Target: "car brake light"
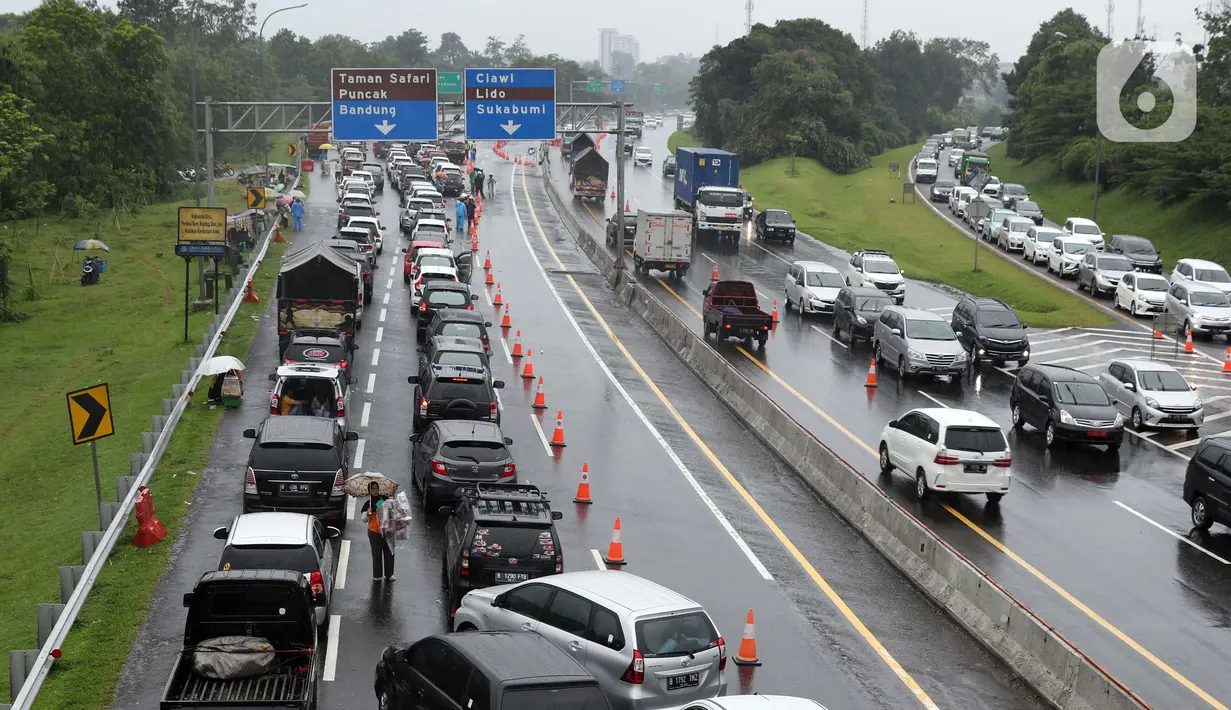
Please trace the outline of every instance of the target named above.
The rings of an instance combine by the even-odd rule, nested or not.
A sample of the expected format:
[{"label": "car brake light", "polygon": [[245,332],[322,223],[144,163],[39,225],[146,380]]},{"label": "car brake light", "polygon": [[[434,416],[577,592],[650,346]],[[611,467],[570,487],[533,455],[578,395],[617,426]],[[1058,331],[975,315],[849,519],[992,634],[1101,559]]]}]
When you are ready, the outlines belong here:
[{"label": "car brake light", "polygon": [[432,460],[432,469],[434,473],[441,475],[447,475],[448,472],[443,461],[437,460]]},{"label": "car brake light", "polygon": [[644,683],[644,669],[645,667],[644,658],[640,651],[634,649],[633,659],[621,678],[623,682],[639,685]]},{"label": "car brake light", "polygon": [[336,416],[340,418],[345,415],[345,408],[344,401],[342,397],[338,397],[336,400]]},{"label": "car brake light", "polygon": [[427,416],[429,403],[428,399],[424,397],[420,399],[419,406],[419,416]]},{"label": "car brake light", "polygon": [[324,590],[323,583],[323,577],[321,571],[313,571],[310,575],[310,586],[311,592],[314,597],[318,597],[323,594]]},{"label": "car brake light", "polygon": [[254,471],[252,467],[248,467],[246,473],[244,491],[245,494],[250,494],[254,495],[258,493]]},{"label": "car brake light", "polygon": [[428,309],[428,304],[425,298],[420,302],[419,309],[422,312],[426,312]]},{"label": "car brake light", "polygon": [[495,400],[489,403],[489,419],[495,421],[498,415],[498,404]]},{"label": "car brake light", "polygon": [[557,553],[555,561],[555,573],[562,573],[563,569],[563,560],[562,553]]},{"label": "car brake light", "polygon": [[472,311],[474,310],[474,306],[473,304],[469,304],[467,307],[467,310],[471,310]]},{"label": "car brake light", "polygon": [[717,646],[719,650],[719,671],[725,670],[727,659],[727,651],[724,638],[720,636],[717,641]]},{"label": "car brake light", "polygon": [[959,459],[955,456],[949,455],[946,450],[943,449],[934,456],[934,463],[942,465],[955,465],[959,463]]},{"label": "car brake light", "polygon": [[339,469],[336,473],[332,489],[331,496],[338,497],[344,495],[343,487],[344,483],[343,470]]},{"label": "car brake light", "polygon": [[274,394],[270,394],[270,415],[279,415],[278,401],[278,397]]},{"label": "car brake light", "polygon": [[993,466],[997,467],[1006,468],[1011,467],[1012,458],[1007,456],[1002,458],[997,459],[993,462]]},{"label": "car brake light", "polygon": [[467,558],[463,558],[461,562],[460,576],[469,576],[469,561]]},{"label": "car brake light", "polygon": [[512,463],[504,466],[501,475],[502,478],[510,477],[514,475],[516,471],[516,465]]}]

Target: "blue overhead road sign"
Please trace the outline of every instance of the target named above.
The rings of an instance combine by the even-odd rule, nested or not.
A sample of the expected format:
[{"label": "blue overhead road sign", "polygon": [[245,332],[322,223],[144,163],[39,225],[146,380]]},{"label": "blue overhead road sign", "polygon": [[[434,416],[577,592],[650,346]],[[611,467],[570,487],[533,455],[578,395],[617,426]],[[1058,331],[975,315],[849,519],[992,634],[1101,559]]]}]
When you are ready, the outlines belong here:
[{"label": "blue overhead road sign", "polygon": [[437,71],[433,69],[333,68],[331,88],[334,141],[380,141],[384,140],[425,141],[435,140],[438,136],[437,97]]},{"label": "blue overhead road sign", "polygon": [[626,84],[625,80],[616,80],[612,79],[610,83],[612,93],[621,93],[625,92],[626,88]]},{"label": "blue overhead road sign", "polygon": [[466,138],[470,140],[553,140],[556,135],[556,69],[465,69]]}]

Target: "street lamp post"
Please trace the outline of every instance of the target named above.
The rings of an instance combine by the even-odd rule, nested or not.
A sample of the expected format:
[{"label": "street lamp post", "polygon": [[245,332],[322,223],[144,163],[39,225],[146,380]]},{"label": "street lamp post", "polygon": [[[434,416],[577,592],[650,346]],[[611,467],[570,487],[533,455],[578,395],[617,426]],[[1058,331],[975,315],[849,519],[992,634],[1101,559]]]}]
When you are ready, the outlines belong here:
[{"label": "street lamp post", "polygon": [[[291,10],[307,7],[309,3],[304,3],[279,9],[271,12],[264,18],[259,29],[258,36],[258,48],[259,62],[262,72],[264,71],[263,52],[263,33],[265,25],[274,15]],[[268,136],[262,134],[265,143],[264,154],[264,164],[265,186],[267,187],[271,185],[268,155],[269,146],[268,141]]]}]

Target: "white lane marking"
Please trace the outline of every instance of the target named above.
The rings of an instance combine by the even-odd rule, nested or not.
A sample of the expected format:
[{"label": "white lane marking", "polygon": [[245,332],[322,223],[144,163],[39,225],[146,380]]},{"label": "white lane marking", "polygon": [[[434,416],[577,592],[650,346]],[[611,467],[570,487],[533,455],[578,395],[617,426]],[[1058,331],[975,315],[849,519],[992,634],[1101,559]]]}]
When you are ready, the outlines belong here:
[{"label": "white lane marking", "polygon": [[[710,497],[678,455],[605,363],[566,304],[552,282],[534,250],[521,218],[516,202],[515,191],[510,188],[510,200],[519,231],[537,269],[559,307],[588,352],[617,391],[686,479],[718,522],[765,580],[773,580],[772,575]],[[514,164],[509,184],[514,185],[517,168]]]},{"label": "white lane marking", "polygon": [[[1105,357],[1109,359],[1111,354],[1120,352],[1139,353],[1139,349],[1127,348],[1114,348],[1109,350],[1099,351],[1097,354],[1098,357]],[[1073,361],[1081,360],[1092,356],[1089,354],[1073,356],[1064,358],[1047,360],[1044,364],[1060,364]],[[1032,352],[1032,359],[1036,356]]]},{"label": "white lane marking", "polygon": [[792,262],[772,251],[761,245],[755,241],[751,241],[751,245],[756,247],[760,249],[771,256],[787,264],[791,264]]},{"label": "white lane marking", "polygon": [[1173,452],[1190,447],[1195,446],[1201,442],[1204,438],[1198,438],[1164,447]]},{"label": "white lane marking", "polygon": [[501,337],[500,342],[506,358],[507,362],[511,365],[514,363],[511,357],[511,353],[505,339]]},{"label": "white lane marking", "polygon": [[1177,533],[1128,506],[1120,501],[1114,500],[1115,504],[1153,526],[1166,533],[1225,565],[1231,565],[1231,562],[1198,545],[1188,538],[1182,535]]},{"label": "white lane marking", "polygon": [[391,264],[389,271],[389,276],[394,276],[396,273],[396,266],[395,264]]},{"label": "white lane marking", "polygon": [[495,305],[491,295],[486,288],[484,292],[485,299],[488,303],[490,307],[495,308]]},{"label": "white lane marking", "polygon": [[357,506],[357,499],[353,497],[348,496],[346,506],[346,520],[352,520],[356,518]]},{"label": "white lane marking", "polygon": [[[345,589],[346,578],[350,552],[351,542],[348,540],[343,540],[340,544],[340,550],[338,560],[338,567],[335,575],[334,590]],[[353,497],[349,500],[356,500]]]},{"label": "white lane marking", "polygon": [[552,451],[538,417],[534,412],[530,412],[530,417],[534,427],[546,453],[549,458],[553,456]]},{"label": "white lane marking", "polygon": [[[366,440],[362,438],[358,440],[357,439],[355,453],[351,468],[357,470],[362,470],[363,466],[363,460],[366,444]],[[366,417],[360,426],[367,426]],[[367,408],[371,405],[365,405],[365,411]]]},{"label": "white lane marking", "polygon": [[382,307],[379,318],[379,322],[385,322],[387,315],[387,309],[383,308]]},{"label": "white lane marking", "polygon": [[373,393],[375,384],[376,377],[376,373],[370,373],[369,376],[366,388],[366,393],[369,394]]},{"label": "white lane marking", "polygon": [[390,293],[386,292],[383,297],[383,299],[382,303],[384,304],[388,304],[389,302],[390,297]]},{"label": "white lane marking", "polygon": [[1229,417],[1231,417],[1231,409],[1220,413],[1206,416],[1203,421],[1207,422],[1213,421]]},{"label": "white lane marking", "polygon": [[369,423],[369,420],[371,408],[371,403],[367,401],[364,405],[361,420],[360,427],[367,427]]},{"label": "white lane marking", "polygon": [[379,343],[383,341],[383,337],[384,327],[378,327],[375,339],[375,342]]},{"label": "white lane marking", "polygon": [[[1035,350],[1032,355],[1035,357],[1074,350],[1085,349],[1102,344],[1125,345],[1127,344],[1109,340],[1100,339],[1098,340],[1082,342],[1077,344],[1064,347],[1047,350]],[[1101,355],[1102,351],[1096,353],[1096,355]]]},{"label": "white lane marking", "polygon": [[[1178,451],[1173,447],[1154,440],[1152,437],[1155,434],[1150,432],[1142,433],[1126,427],[1123,431],[1127,434],[1137,438],[1140,440],[1153,445],[1168,454],[1173,455],[1186,461],[1190,460],[1190,457],[1183,454]],[[1194,443],[1200,442],[1198,438]]]},{"label": "white lane marking", "polygon": [[380,349],[378,348],[373,350],[373,353],[371,363],[373,367],[377,366],[379,359]]},{"label": "white lane marking", "polygon": [[829,339],[835,343],[845,348],[850,348],[847,344],[827,333],[823,330],[815,325],[810,325],[811,328],[823,336]]},{"label": "white lane marking", "polygon": [[950,405],[946,404],[930,394],[921,390],[916,390],[918,394],[919,394],[936,404],[943,408],[950,408]]},{"label": "white lane marking", "polygon": [[716,260],[708,255],[708,254],[704,252],[700,252],[702,256],[711,262],[715,264],[717,264]]},{"label": "white lane marking", "polygon": [[591,548],[590,552],[592,553],[597,569],[602,570],[606,569],[606,565],[603,561],[602,556],[599,550]]},{"label": "white lane marking", "polygon": [[328,640],[328,644],[325,657],[325,665],[322,676],[322,680],[326,682],[331,682],[335,680],[338,655],[338,648],[340,629],[340,615],[331,615],[330,624],[327,636]]},{"label": "white lane marking", "polygon": [[391,278],[387,280],[386,286],[386,290],[388,290],[392,288],[393,282],[393,278],[392,280]]}]

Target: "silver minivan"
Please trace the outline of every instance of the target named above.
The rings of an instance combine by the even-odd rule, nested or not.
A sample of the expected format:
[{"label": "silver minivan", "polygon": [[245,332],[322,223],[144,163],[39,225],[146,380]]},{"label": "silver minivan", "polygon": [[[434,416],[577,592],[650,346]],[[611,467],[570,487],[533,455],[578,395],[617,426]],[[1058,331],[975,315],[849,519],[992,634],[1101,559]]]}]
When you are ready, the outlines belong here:
[{"label": "silver minivan", "polygon": [[1231,333],[1231,305],[1226,294],[1213,288],[1191,283],[1178,282],[1172,284],[1167,294],[1164,306],[1164,312],[1171,315],[1172,322],[1178,325],[1178,332],[1182,337],[1190,331],[1195,335],[1200,334],[1210,335]]},{"label": "silver minivan", "polygon": [[536,631],[578,660],[598,681],[614,710],[641,710],[676,707],[698,700],[727,694],[724,672],[728,656],[725,642],[706,611],[695,601],[650,581],[622,571],[577,571],[543,577],[521,583],[474,590],[464,596],[454,618],[454,631],[483,630]]},{"label": "silver minivan", "polygon": [[968,367],[968,354],[958,340],[950,324],[939,315],[930,311],[915,308],[892,306],[884,309],[874,328],[873,343],[875,358],[878,364],[890,363],[903,377],[911,375],[948,376],[956,382]]}]

